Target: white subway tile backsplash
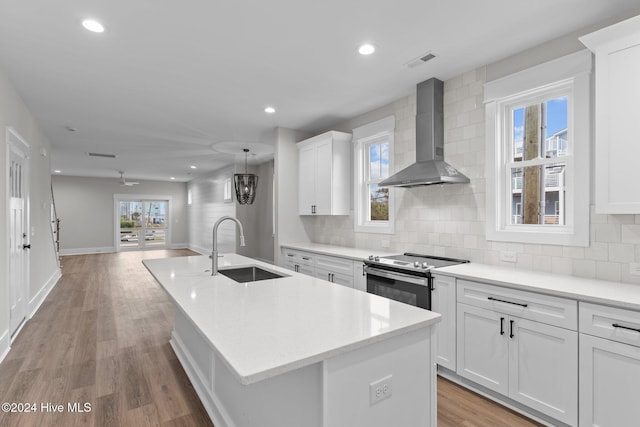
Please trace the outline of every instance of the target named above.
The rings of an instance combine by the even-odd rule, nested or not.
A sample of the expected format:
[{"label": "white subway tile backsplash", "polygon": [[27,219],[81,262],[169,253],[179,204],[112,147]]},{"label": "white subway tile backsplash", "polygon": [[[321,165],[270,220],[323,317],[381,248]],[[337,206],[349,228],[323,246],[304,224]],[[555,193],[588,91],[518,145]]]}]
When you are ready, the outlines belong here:
[{"label": "white subway tile backsplash", "polygon": [[609,261],[623,263],[627,263],[634,262],[635,254],[635,246],[632,244],[609,244]]},{"label": "white subway tile backsplash", "polygon": [[606,224],[594,224],[595,234],[595,240],[601,242],[613,243],[617,243],[621,242],[621,228],[620,224],[614,224],[608,223]]},{"label": "white subway tile backsplash", "polygon": [[628,225],[624,224],[626,225],[621,225],[621,231],[622,235],[621,240],[623,243],[640,244],[640,225]]},{"label": "white subway tile backsplash", "polygon": [[577,259],[573,261],[573,270],[572,274],[575,276],[593,279],[597,278],[596,277],[596,261],[590,260],[581,259]]},{"label": "white subway tile backsplash", "polygon": [[601,280],[620,281],[621,279],[621,264],[612,262],[596,261],[596,278]]}]

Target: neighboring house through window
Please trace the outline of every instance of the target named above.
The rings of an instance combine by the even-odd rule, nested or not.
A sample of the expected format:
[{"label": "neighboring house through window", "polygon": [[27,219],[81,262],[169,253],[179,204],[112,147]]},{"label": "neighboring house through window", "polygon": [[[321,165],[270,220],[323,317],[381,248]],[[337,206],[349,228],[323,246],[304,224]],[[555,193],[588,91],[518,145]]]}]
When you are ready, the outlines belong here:
[{"label": "neighboring house through window", "polygon": [[393,164],[395,118],[391,116],[353,130],[355,168],[355,201],[354,205],[355,215],[355,223],[354,227],[356,232],[393,233],[394,229],[393,189],[388,187],[379,187],[379,182],[391,175]]},{"label": "neighboring house through window", "polygon": [[487,157],[486,162],[487,192],[487,240],[582,246],[589,245],[589,208],[590,90],[591,54],[585,50],[564,57],[485,84],[485,98]]}]

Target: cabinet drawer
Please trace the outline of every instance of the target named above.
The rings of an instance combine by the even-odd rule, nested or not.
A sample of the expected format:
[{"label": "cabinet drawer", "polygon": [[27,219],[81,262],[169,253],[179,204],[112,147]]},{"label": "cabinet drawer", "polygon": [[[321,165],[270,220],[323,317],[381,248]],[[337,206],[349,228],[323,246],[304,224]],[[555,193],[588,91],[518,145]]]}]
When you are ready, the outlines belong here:
[{"label": "cabinet drawer", "polygon": [[345,274],[324,269],[316,269],[316,277],[326,280],[330,282],[338,284],[349,287],[353,287],[354,283],[353,274]]},{"label": "cabinet drawer", "polygon": [[303,252],[294,250],[284,249],[283,251],[285,259],[285,262],[290,263],[306,265],[314,265],[315,259],[315,255],[311,253]]},{"label": "cabinet drawer", "polygon": [[495,311],[572,330],[577,330],[577,301],[525,291],[463,280],[457,280],[457,301],[474,306],[485,308]]},{"label": "cabinet drawer", "polygon": [[580,302],[579,307],[579,332],[615,341],[640,347],[640,312],[584,302]]},{"label": "cabinet drawer", "polygon": [[348,259],[337,257],[328,256],[320,255],[316,255],[316,264],[317,268],[321,268],[336,273],[341,273],[346,275],[353,276],[353,261]]}]

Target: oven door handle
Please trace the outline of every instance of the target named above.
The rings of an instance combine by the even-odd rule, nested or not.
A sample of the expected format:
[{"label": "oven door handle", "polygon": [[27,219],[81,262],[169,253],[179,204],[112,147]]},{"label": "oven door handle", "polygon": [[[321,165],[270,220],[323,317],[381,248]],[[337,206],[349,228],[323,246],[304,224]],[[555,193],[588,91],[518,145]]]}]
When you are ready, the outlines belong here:
[{"label": "oven door handle", "polygon": [[384,270],[379,269],[366,266],[365,268],[365,272],[373,276],[377,276],[382,277],[393,280],[398,280],[418,285],[424,286],[428,286],[428,278],[421,278],[407,274],[395,272],[391,272]]}]

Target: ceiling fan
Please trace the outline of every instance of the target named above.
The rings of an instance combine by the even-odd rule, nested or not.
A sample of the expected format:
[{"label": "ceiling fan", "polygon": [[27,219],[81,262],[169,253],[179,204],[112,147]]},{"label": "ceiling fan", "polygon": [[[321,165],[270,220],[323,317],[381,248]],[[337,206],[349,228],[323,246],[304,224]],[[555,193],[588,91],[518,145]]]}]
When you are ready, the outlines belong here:
[{"label": "ceiling fan", "polygon": [[119,171],[120,175],[120,179],[119,180],[120,186],[132,186],[140,184],[138,183],[140,182],[130,181],[126,181],[125,177],[124,176],[124,171]]}]

